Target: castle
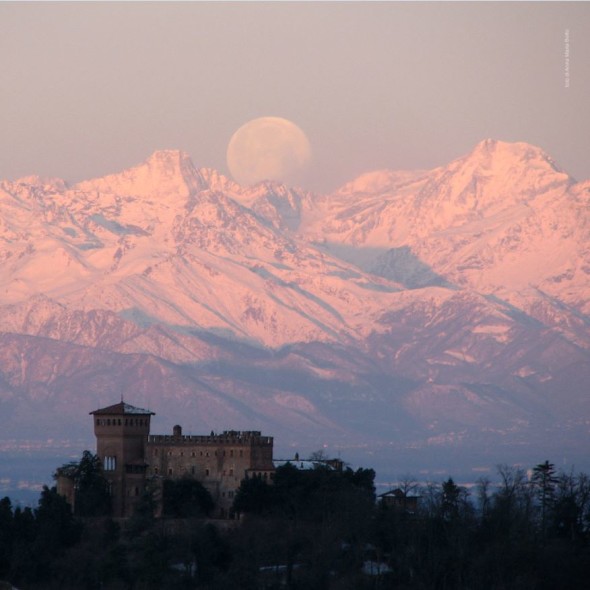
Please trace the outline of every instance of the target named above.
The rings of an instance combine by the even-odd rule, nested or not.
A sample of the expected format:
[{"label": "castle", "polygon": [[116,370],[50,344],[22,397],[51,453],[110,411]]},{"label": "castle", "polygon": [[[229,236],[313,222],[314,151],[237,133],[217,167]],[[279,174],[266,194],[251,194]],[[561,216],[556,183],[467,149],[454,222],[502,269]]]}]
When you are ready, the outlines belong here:
[{"label": "castle", "polygon": [[[272,480],[274,472],[273,459],[273,438],[261,435],[260,431],[225,431],[219,434],[192,436],[183,435],[180,425],[175,426],[171,435],[150,435],[150,422],[153,412],[133,406],[122,401],[114,405],[91,412],[94,422],[94,430],[97,441],[97,454],[102,463],[103,471],[111,490],[113,517],[127,517],[132,515],[148,484],[152,483],[156,493],[164,479],[195,478],[209,491],[215,503],[215,516],[219,518],[230,518],[234,496],[243,479],[256,475],[266,480]],[[73,484],[65,474],[58,478],[58,489],[72,504],[74,493]]]}]

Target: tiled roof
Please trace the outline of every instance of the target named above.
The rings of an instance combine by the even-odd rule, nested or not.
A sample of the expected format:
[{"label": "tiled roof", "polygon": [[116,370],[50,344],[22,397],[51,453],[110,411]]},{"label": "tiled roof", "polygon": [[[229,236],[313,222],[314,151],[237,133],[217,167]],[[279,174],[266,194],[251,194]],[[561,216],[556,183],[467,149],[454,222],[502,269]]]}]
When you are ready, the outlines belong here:
[{"label": "tiled roof", "polygon": [[116,404],[108,407],[99,409],[89,413],[91,414],[96,415],[124,415],[154,415],[154,412],[144,409],[133,406],[124,402],[120,402]]}]

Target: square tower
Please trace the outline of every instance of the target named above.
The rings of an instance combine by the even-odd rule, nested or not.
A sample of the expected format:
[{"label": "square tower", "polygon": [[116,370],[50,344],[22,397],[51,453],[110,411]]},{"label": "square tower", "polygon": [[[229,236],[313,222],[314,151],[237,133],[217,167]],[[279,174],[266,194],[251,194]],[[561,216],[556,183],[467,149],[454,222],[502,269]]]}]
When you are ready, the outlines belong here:
[{"label": "square tower", "polygon": [[153,412],[121,402],[117,404],[91,412],[94,418],[94,430],[97,441],[97,454],[102,463],[104,474],[110,485],[112,501],[113,517],[123,517],[131,515],[144,490],[146,470],[146,447],[150,429],[150,420]]}]

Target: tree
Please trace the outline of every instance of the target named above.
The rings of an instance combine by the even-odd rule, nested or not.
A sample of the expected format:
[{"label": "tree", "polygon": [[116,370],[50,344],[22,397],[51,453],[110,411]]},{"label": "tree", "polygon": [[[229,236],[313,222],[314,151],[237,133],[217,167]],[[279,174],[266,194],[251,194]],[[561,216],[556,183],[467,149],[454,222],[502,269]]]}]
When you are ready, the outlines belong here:
[{"label": "tree", "polygon": [[165,480],[163,486],[163,503],[162,514],[169,517],[178,518],[196,517],[209,515],[214,507],[214,502],[208,490],[198,481],[190,477],[186,477],[178,480]]},{"label": "tree", "polygon": [[461,488],[454,483],[453,479],[451,477],[442,484],[442,497],[441,510],[443,518],[452,519],[458,516],[459,512],[459,501],[461,493]]},{"label": "tree", "polygon": [[89,451],[85,450],[80,461],[64,465],[55,472],[54,479],[63,474],[73,480],[75,489],[74,512],[76,516],[84,517],[107,516],[111,514],[111,499],[109,491],[109,484],[104,476],[100,459]]},{"label": "tree", "polygon": [[539,500],[541,508],[541,530],[543,538],[546,538],[547,528],[547,516],[554,504],[555,496],[555,487],[558,482],[558,478],[556,476],[554,464],[547,461],[534,467],[532,478],[532,482]]},{"label": "tree", "polygon": [[18,507],[14,510],[13,527],[13,541],[10,572],[10,577],[12,581],[17,582],[30,580],[34,579],[35,573],[36,556],[33,546],[37,533],[37,525],[34,514],[30,507],[22,508]]},{"label": "tree", "polygon": [[10,557],[12,552],[13,538],[13,527],[14,529],[12,506],[10,499],[6,497],[0,500],[0,578],[4,578],[8,574],[10,567]]},{"label": "tree", "polygon": [[75,543],[80,537],[81,528],[74,518],[71,507],[62,496],[58,494],[55,487],[49,488],[44,485],[38,507],[34,512],[35,519],[37,526],[37,541],[41,540],[49,548],[54,551],[58,551]]},{"label": "tree", "polygon": [[480,512],[482,517],[485,518],[488,514],[490,507],[490,498],[489,491],[491,482],[488,477],[483,476],[477,479],[476,485],[477,484],[476,488]]},{"label": "tree", "polygon": [[82,458],[78,466],[76,486],[76,491],[75,514],[79,516],[106,516],[111,514],[111,500],[108,483],[103,474],[101,462],[97,455],[95,455],[88,451],[84,451]]},{"label": "tree", "polygon": [[275,489],[259,476],[243,479],[236,493],[233,504],[232,511],[238,514],[247,513],[260,515],[268,512],[272,510],[274,506],[276,494]]}]

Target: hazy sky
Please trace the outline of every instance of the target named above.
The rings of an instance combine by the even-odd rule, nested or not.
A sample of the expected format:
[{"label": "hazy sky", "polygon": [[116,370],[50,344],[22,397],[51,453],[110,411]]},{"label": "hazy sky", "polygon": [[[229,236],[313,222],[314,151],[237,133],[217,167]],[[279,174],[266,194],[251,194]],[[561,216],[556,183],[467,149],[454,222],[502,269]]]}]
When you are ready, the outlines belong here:
[{"label": "hazy sky", "polygon": [[[525,141],[542,147],[578,179],[590,178],[590,3],[518,3],[310,2],[294,3],[42,3],[0,2],[0,178],[14,178],[35,173],[76,181],[117,171],[141,162],[157,149],[176,148],[188,151],[197,166],[214,167],[227,174],[225,152],[233,131],[252,118],[269,115],[284,117],[297,123],[308,135],[315,155],[306,186],[316,190],[331,190],[363,171],[381,168],[432,168],[470,151],[477,142],[488,137],[509,141]],[[569,85],[566,89],[566,55],[569,42]]]}]

